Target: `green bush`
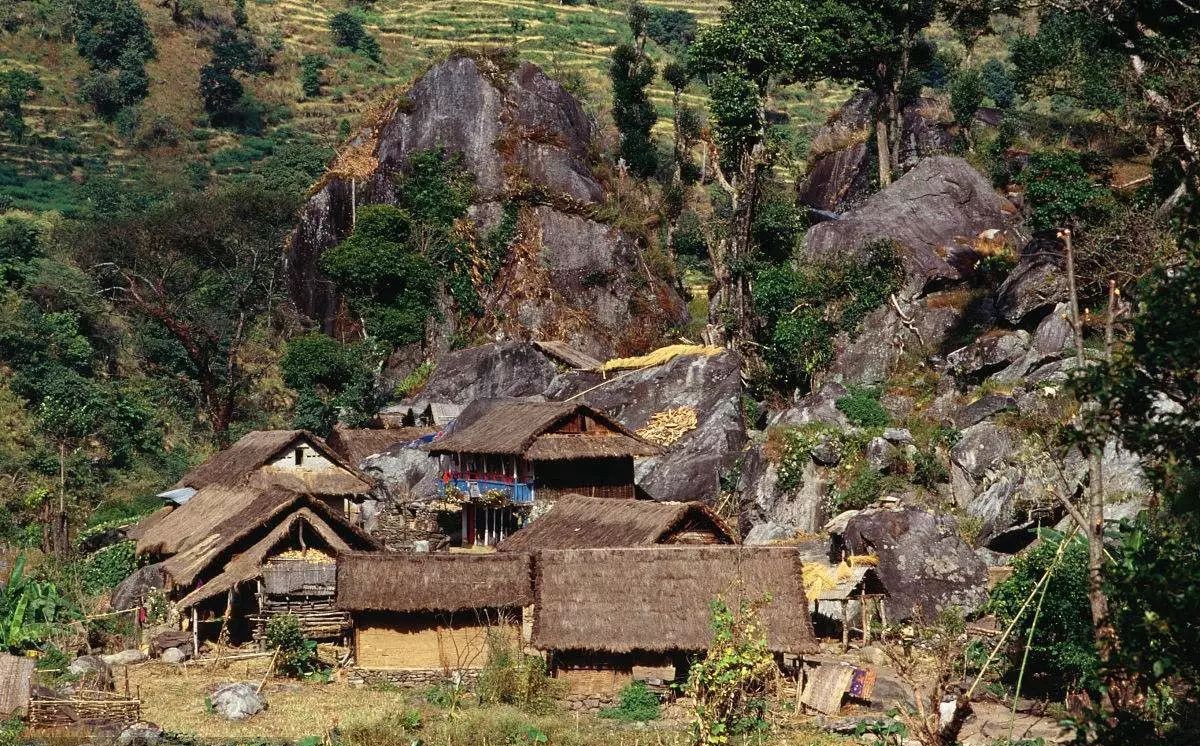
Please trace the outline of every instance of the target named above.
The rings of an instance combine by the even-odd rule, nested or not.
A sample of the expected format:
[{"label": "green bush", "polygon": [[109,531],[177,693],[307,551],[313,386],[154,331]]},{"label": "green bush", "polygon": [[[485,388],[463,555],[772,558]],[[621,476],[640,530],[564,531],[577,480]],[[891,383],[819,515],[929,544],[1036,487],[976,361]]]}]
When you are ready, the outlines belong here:
[{"label": "green bush", "polygon": [[958,70],[950,85],[950,107],[956,123],[962,128],[970,129],[977,111],[982,104],[985,93],[983,80],[979,71],[973,67]]},{"label": "green bush", "polygon": [[1083,155],[1077,152],[1064,150],[1058,151],[1044,150],[1032,153],[1017,180],[1025,189],[1025,197],[1031,209],[1031,223],[1036,230],[1047,231],[1098,223],[1112,212],[1112,191],[1095,179],[1085,166]]},{"label": "green bush", "polygon": [[96,551],[83,560],[81,571],[81,578],[84,590],[90,594],[98,594],[116,585],[127,577],[136,569],[135,541],[122,541]]},{"label": "green bush", "polygon": [[317,672],[319,668],[316,652],[316,642],[304,637],[299,620],[293,614],[275,615],[267,622],[265,638],[268,649],[277,650],[276,665],[277,669],[286,675],[299,678],[311,675]]},{"label": "green bush", "polygon": [[633,681],[620,690],[618,703],[616,707],[604,709],[598,715],[603,718],[633,722],[643,722],[658,719],[660,715],[660,701],[658,695],[650,690],[643,681]]},{"label": "green bush", "polygon": [[870,428],[884,428],[890,424],[890,417],[879,400],[880,393],[877,389],[866,387],[850,386],[846,395],[838,399],[835,403],[836,408],[844,414],[851,423],[856,426]]},{"label": "green bush", "polygon": [[323,55],[314,53],[304,54],[300,64],[300,81],[303,94],[307,97],[313,97],[319,95],[321,91],[323,70],[328,66],[328,59]]},{"label": "green bush", "polygon": [[[1078,535],[1068,538],[1057,532],[1042,529],[1041,542],[1013,561],[1013,574],[992,589],[987,610],[998,615],[1003,626],[1011,622],[1054,559],[1061,541],[1070,542],[1049,579],[1032,639],[1024,682],[1028,692],[1059,696],[1093,682],[1097,663],[1087,590],[1088,586],[1087,570],[1088,554],[1086,542]],[[1009,648],[1011,664],[1019,666],[1033,621],[1034,604],[1030,604],[1017,622],[1012,638],[1016,643]]]},{"label": "green bush", "polygon": [[696,17],[686,10],[654,6],[649,8],[649,14],[646,27],[647,35],[662,47],[685,47],[695,40],[698,29],[698,23]]},{"label": "green bush", "polygon": [[362,12],[355,10],[338,12],[330,19],[329,26],[333,43],[337,47],[346,48],[359,53],[374,61],[378,62],[382,54],[377,40],[365,30]]},{"label": "green bush", "polygon": [[880,473],[863,464],[857,473],[844,490],[835,491],[832,496],[832,502],[835,509],[841,511],[862,509],[869,506],[882,496],[884,488],[884,479]]},{"label": "green bush", "polygon": [[988,98],[992,99],[996,107],[1003,109],[1011,108],[1015,100],[1015,84],[1004,63],[997,59],[993,58],[984,63],[981,69],[982,84]]}]

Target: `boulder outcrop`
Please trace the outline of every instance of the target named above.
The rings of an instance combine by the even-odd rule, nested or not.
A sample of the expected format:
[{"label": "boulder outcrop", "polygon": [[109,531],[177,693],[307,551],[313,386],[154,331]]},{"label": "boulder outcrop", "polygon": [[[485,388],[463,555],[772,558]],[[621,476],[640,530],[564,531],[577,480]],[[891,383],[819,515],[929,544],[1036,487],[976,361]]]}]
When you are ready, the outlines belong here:
[{"label": "boulder outcrop", "polygon": [[939,611],[954,606],[965,612],[975,611],[986,599],[987,566],[959,536],[954,519],[911,508],[893,509],[882,508],[863,510],[848,518],[834,536],[836,554],[843,549],[852,554],[875,554],[879,557],[878,574],[889,594],[886,603],[889,619],[909,619],[916,611],[926,620],[933,620]]},{"label": "boulder outcrop", "polygon": [[497,332],[518,338],[541,337],[565,339],[599,358],[644,345],[646,338],[679,321],[685,310],[682,300],[659,278],[647,275],[636,241],[630,235],[592,218],[592,208],[605,199],[605,188],[592,169],[594,124],[576,98],[530,62],[514,64],[485,57],[457,55],[431,68],[355,135],[302,210],[300,225],[291,237],[285,258],[289,292],[300,311],[328,331],[355,326],[335,287],[317,268],[320,255],[350,234],[357,206],[396,203],[395,178],[404,172],[413,155],[436,147],[461,156],[465,169],[473,175],[475,192],[470,213],[481,235],[497,224],[505,206],[518,208],[518,230],[496,279],[478,288],[486,314],[467,331],[448,323],[431,325],[427,346],[437,353],[449,348],[452,335],[468,332],[476,337]]},{"label": "boulder outcrop", "polygon": [[608,414],[627,427],[636,430],[645,426],[654,414],[670,409],[685,407],[695,410],[698,420],[696,427],[668,446],[665,455],[637,460],[635,469],[639,486],[654,499],[676,501],[699,500],[712,503],[720,493],[720,475],[733,465],[746,440],[741,404],[741,357],[730,351],[708,356],[702,355],[678,356],[662,365],[626,373],[606,382],[597,374],[573,372],[561,375],[544,393],[549,400],[560,400],[579,395],[582,401]]},{"label": "boulder outcrop", "polygon": [[1016,225],[1017,210],[1010,202],[996,193],[988,182],[966,161],[955,157],[939,156],[922,160],[909,172],[841,218],[813,226],[806,235],[805,252],[810,260],[830,262],[854,261],[864,245],[889,238],[901,246],[901,258],[916,288],[922,289],[935,282],[960,280],[970,276],[981,256],[980,241],[994,241]]}]

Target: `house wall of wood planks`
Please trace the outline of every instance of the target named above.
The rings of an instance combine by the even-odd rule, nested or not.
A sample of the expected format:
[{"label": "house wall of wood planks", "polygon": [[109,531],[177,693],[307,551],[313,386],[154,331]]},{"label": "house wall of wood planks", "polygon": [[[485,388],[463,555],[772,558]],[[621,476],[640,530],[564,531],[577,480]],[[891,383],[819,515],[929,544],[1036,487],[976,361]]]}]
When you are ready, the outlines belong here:
[{"label": "house wall of wood planks", "polygon": [[487,661],[487,635],[490,626],[504,631],[519,647],[520,635],[519,616],[501,614],[495,610],[481,610],[478,615],[471,610],[452,615],[445,614],[376,612],[356,614],[354,641],[356,664],[359,668],[382,670],[440,670],[448,672],[481,668]]}]

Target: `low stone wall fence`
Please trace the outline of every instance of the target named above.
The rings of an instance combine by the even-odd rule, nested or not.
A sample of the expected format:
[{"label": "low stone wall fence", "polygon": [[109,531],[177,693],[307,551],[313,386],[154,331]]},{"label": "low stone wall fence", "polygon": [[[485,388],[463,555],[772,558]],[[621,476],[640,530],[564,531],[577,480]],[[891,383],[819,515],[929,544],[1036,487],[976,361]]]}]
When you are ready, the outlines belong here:
[{"label": "low stone wall fence", "polygon": [[575,712],[591,714],[596,714],[605,709],[616,707],[618,700],[617,696],[612,694],[592,694],[569,694],[562,701],[564,706],[571,712]]},{"label": "low stone wall fence", "polygon": [[354,684],[390,684],[402,687],[418,688],[442,684],[458,684],[465,689],[474,690],[479,677],[479,671],[475,670],[448,673],[440,669],[376,669],[352,668],[349,674],[349,683]]}]

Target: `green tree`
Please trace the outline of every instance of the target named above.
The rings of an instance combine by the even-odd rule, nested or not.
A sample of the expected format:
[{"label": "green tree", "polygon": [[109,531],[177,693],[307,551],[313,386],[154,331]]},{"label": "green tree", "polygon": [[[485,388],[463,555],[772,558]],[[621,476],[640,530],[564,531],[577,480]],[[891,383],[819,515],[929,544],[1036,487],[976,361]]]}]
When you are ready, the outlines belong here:
[{"label": "green tree", "polygon": [[970,135],[976,113],[983,102],[985,94],[983,78],[979,70],[974,68],[962,68],[954,76],[950,85],[950,107],[955,121],[967,142],[971,141]]},{"label": "green tree", "polygon": [[149,80],[144,64],[155,57],[154,37],[136,0],[78,0],[75,4],[74,34],[77,48],[81,56],[89,62],[93,69],[83,82],[81,94],[102,116],[112,117],[118,110],[142,100],[149,93]]},{"label": "green tree", "polygon": [[1200,193],[1200,122],[1195,115],[1195,105],[1200,95],[1200,78],[1194,75],[1196,55],[1200,53],[1200,12],[1189,3],[1170,0],[1084,0],[1066,5],[1052,4],[1040,6],[1037,33],[1017,38],[1010,47],[1019,90],[1071,98],[1087,109],[1121,112],[1109,121],[1128,130],[1133,139],[1149,143],[1151,151],[1171,154],[1160,162],[1162,178],[1177,186],[1164,200],[1164,209],[1171,210],[1188,192],[1194,197]]},{"label": "green tree", "polygon": [[645,91],[656,75],[653,63],[644,53],[639,53],[635,45],[621,44],[614,49],[610,70],[613,93],[613,118],[620,135],[620,155],[633,175],[643,178],[653,175],[657,168],[657,151],[650,131],[657,118],[656,110]]},{"label": "green tree", "polygon": [[295,426],[325,436],[339,418],[352,426],[361,426],[374,415],[379,403],[375,394],[375,371],[382,357],[367,343],[343,344],[319,332],[311,332],[288,341],[280,366],[285,383],[298,393]]},{"label": "green tree", "polygon": [[267,190],[261,183],[241,184],[176,197],[137,212],[98,217],[91,223],[73,226],[68,237],[87,266],[93,267],[109,298],[144,323],[154,344],[148,364],[161,376],[181,381],[180,397],[190,399],[197,417],[210,429],[217,443],[227,443],[230,427],[252,404],[246,399],[252,379],[244,368],[245,348],[253,334],[269,334],[274,311],[282,293],[278,275],[280,248],[293,222],[298,195]]},{"label": "green tree", "polygon": [[258,126],[255,107],[247,99],[244,87],[237,74],[242,72],[252,74],[269,70],[271,66],[269,56],[262,51],[247,32],[243,30],[224,29],[213,43],[210,61],[200,71],[200,93],[206,110],[214,124],[253,128]]},{"label": "green tree", "polygon": [[730,332],[736,342],[749,339],[753,326],[750,305],[750,269],[753,265],[751,234],[762,178],[773,158],[768,142],[766,110],[783,82],[808,79],[816,75],[817,61],[828,52],[814,33],[814,19],[806,3],[795,0],[736,0],[722,10],[720,22],[702,29],[687,53],[689,69],[709,82],[712,118],[720,157],[713,173],[731,199],[729,226],[709,251],[718,291],[710,306],[710,325]]},{"label": "green tree", "polygon": [[334,46],[346,48],[361,54],[376,62],[380,60],[381,50],[377,40],[367,32],[361,12],[354,10],[338,12],[330,19],[329,26]]},{"label": "green tree", "polygon": [[1031,208],[1031,224],[1036,230],[1050,231],[1066,227],[1077,229],[1100,223],[1110,212],[1112,207],[1112,192],[1086,168],[1085,157],[1075,150],[1044,150],[1031,154],[1017,181],[1025,187],[1025,197]]},{"label": "green tree", "polygon": [[23,70],[11,69],[0,72],[0,125],[16,142],[22,142],[30,129],[23,118],[23,105],[30,95],[42,91],[42,84],[36,75]]},{"label": "green tree", "polygon": [[984,89],[988,98],[1000,109],[1008,109],[1014,104],[1016,94],[1015,84],[1006,66],[1000,60],[992,58],[986,61],[980,69]]}]

